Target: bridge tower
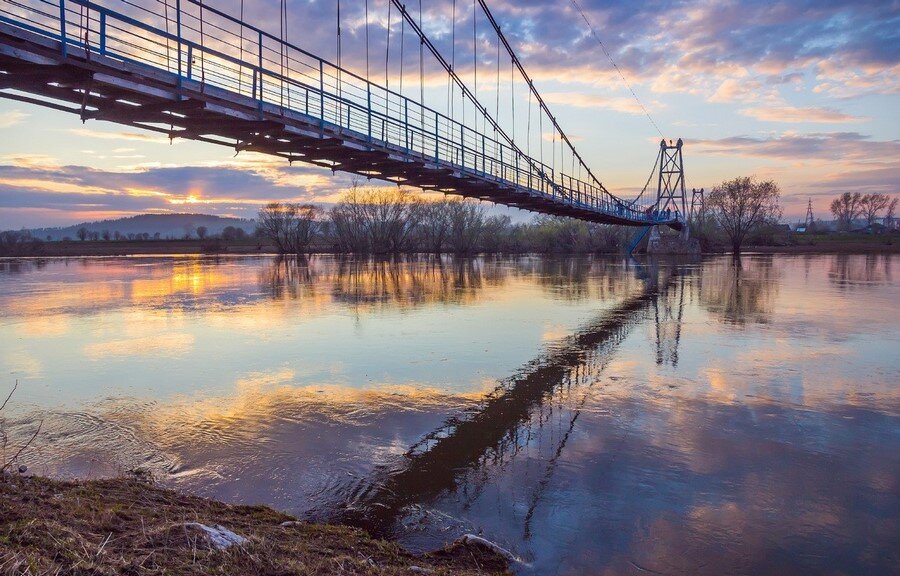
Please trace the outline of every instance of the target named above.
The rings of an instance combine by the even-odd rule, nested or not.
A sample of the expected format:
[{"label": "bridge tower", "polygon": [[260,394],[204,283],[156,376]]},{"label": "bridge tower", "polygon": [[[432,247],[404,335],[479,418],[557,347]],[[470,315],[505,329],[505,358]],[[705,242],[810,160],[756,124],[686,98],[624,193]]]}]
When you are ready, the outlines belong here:
[{"label": "bridge tower", "polygon": [[662,211],[670,210],[674,214],[684,218],[688,215],[686,198],[682,150],[683,141],[680,137],[674,145],[664,139],[660,143],[659,167],[657,198],[657,210]]},{"label": "bridge tower", "polygon": [[703,216],[705,197],[704,187],[697,190],[695,187],[692,191],[692,197],[690,211],[690,220],[693,221]]},{"label": "bridge tower", "polygon": [[[674,145],[671,141],[661,140],[658,161],[659,166],[656,209],[659,213],[670,214],[682,222],[681,234],[661,234],[659,225],[651,225],[647,249],[647,254],[699,254],[700,248],[698,241],[689,237],[689,217],[693,215],[689,210],[685,185],[683,158],[683,141],[680,137]],[[694,189],[691,204],[692,211],[698,198],[698,194]],[[638,243],[633,242],[631,251]],[[701,204],[703,193],[701,189],[700,198]]]}]

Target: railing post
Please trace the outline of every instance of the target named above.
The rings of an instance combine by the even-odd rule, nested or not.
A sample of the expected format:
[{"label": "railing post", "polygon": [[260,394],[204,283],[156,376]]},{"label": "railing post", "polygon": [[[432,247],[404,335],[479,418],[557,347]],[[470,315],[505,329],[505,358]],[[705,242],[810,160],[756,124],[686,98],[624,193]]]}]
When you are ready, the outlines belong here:
[{"label": "railing post", "polygon": [[437,162],[439,158],[439,116],[436,110],[435,112],[435,161]]},{"label": "railing post", "polygon": [[193,45],[189,43],[186,56],[187,64],[187,69],[186,78],[191,81],[192,77],[193,55]]},{"label": "railing post", "polygon": [[322,60],[319,60],[320,100],[320,129],[324,129],[325,114],[324,105],[324,65]]},{"label": "railing post", "polygon": [[264,97],[263,84],[263,38],[262,31],[258,31],[258,81],[257,85],[258,91],[257,106],[260,116],[262,113]]},{"label": "railing post", "polygon": [[368,140],[371,144],[372,138],[372,115],[371,92],[371,83],[367,79],[366,83],[367,87],[367,120]]},{"label": "railing post", "polygon": [[101,55],[105,55],[106,51],[106,12],[101,10],[100,17],[100,29],[99,33],[100,37],[100,45],[99,50]]},{"label": "railing post", "polygon": [[60,0],[59,4],[60,18],[60,29],[61,51],[62,56],[65,57],[67,56],[67,42],[66,23],[65,0]]},{"label": "railing post", "polygon": [[482,150],[481,149],[482,163],[482,173],[485,174],[486,172],[486,137],[482,132],[481,136]]},{"label": "railing post", "polygon": [[460,146],[461,160],[460,164],[464,169],[466,160],[465,153],[466,146],[465,145],[465,125],[460,123]]},{"label": "railing post", "polygon": [[176,0],[175,4],[176,14],[176,25],[177,47],[177,56],[178,60],[177,65],[177,86],[180,93],[182,86],[182,45],[181,22],[181,0]]}]

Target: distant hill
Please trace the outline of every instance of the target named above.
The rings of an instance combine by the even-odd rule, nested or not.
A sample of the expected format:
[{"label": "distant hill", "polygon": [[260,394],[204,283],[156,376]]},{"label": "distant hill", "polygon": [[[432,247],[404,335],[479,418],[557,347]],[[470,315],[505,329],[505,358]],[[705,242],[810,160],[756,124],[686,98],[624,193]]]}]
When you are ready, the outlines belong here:
[{"label": "distant hill", "polygon": [[224,217],[200,214],[147,214],[116,219],[82,223],[66,227],[44,228],[31,229],[32,236],[44,240],[61,240],[65,238],[76,240],[79,229],[84,228],[89,232],[95,232],[102,235],[107,230],[112,238],[116,231],[122,236],[147,233],[152,237],[159,233],[161,239],[181,239],[188,233],[196,239],[196,227],[205,226],[209,236],[221,234],[222,230],[229,226],[243,229],[248,235],[253,233],[256,225],[254,220]]}]

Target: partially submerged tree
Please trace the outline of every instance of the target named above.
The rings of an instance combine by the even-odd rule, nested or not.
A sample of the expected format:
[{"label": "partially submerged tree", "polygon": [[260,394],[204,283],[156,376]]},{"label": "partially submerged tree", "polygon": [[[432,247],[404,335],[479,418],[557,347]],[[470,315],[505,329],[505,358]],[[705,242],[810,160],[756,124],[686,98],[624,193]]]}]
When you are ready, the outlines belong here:
[{"label": "partially submerged tree", "polygon": [[862,197],[859,192],[854,193],[846,192],[831,202],[830,209],[836,220],[838,230],[843,231],[849,231],[853,221],[861,214],[861,207]]},{"label": "partially submerged tree", "polygon": [[299,204],[274,202],[266,205],[259,211],[257,225],[257,235],[268,240],[274,244],[278,252],[282,254],[302,254],[308,252],[311,244],[318,232],[318,220],[322,210],[311,204]]},{"label": "partially submerged tree", "polygon": [[433,253],[441,253],[450,229],[450,221],[448,211],[448,199],[439,201],[423,202],[419,210],[419,238],[422,247]]},{"label": "partially submerged tree", "polygon": [[775,223],[781,217],[781,210],[779,206],[780,190],[773,180],[760,182],[751,177],[740,177],[724,182],[715,188],[706,196],[706,207],[711,217],[715,219],[730,241],[734,254],[739,254],[743,243],[749,232],[762,225]]},{"label": "partially submerged tree", "polygon": [[456,199],[446,203],[449,221],[448,243],[452,251],[459,254],[468,254],[477,252],[484,229],[486,214],[485,207],[472,200]]},{"label": "partially submerged tree", "polygon": [[419,197],[407,189],[381,188],[362,188],[356,182],[342,197],[340,201],[330,212],[331,228],[337,250],[352,252],[371,252],[381,254],[397,252],[408,250],[416,228],[422,201]]}]

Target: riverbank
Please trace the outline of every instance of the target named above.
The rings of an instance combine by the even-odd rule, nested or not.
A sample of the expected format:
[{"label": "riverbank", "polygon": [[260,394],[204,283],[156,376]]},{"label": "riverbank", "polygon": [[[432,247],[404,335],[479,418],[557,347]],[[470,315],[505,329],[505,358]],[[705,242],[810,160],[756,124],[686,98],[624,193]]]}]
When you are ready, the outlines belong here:
[{"label": "riverbank", "polygon": [[[271,254],[276,252],[275,246],[264,240],[250,239],[227,241],[217,239],[165,240],[73,241],[42,242],[33,246],[25,246],[21,252],[4,256],[62,257],[202,254]],[[813,235],[792,235],[790,242],[780,245],[745,245],[741,251],[748,253],[822,254],[830,253],[859,254],[900,253],[900,238],[894,235],[844,234]],[[328,245],[313,246],[313,253],[328,253]],[[728,252],[725,247],[704,252],[710,254]]]},{"label": "riverbank", "polygon": [[[339,574],[405,575],[409,574],[474,575],[507,573],[507,560],[480,544],[455,544],[443,550],[419,556],[408,553],[395,544],[369,537],[365,532],[347,527],[306,523],[264,506],[233,506],[156,487],[140,479],[130,478],[68,482],[43,478],[8,475],[0,479],[0,571],[4,574],[118,574],[241,575],[316,575]],[[206,527],[227,529],[221,534],[237,542],[220,549],[206,531]]]}]

